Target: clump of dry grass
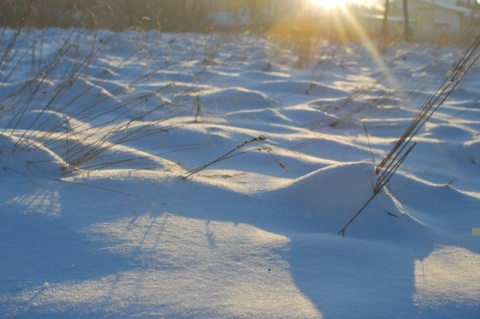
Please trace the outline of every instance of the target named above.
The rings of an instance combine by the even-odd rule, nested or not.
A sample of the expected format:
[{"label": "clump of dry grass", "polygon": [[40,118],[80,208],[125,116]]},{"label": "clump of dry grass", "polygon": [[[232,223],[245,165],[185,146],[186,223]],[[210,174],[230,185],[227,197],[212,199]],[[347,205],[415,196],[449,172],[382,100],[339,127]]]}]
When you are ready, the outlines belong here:
[{"label": "clump of dry grass", "polygon": [[270,154],[273,159],[284,171],[288,171],[288,168],[277,158],[271,153],[272,151],[271,147],[267,146],[263,146],[244,149],[251,144],[267,141],[267,137],[265,135],[261,135],[245,141],[226,153],[210,162],[206,164],[200,166],[196,168],[185,173],[182,178],[185,179],[194,175],[210,166],[222,161],[238,156],[253,152],[266,152]]},{"label": "clump of dry grass", "polygon": [[[82,1],[72,1],[71,8],[84,14],[75,17],[75,26],[60,32],[46,24],[44,29],[28,29],[29,17],[36,2],[30,1],[17,10],[24,10],[24,15],[12,29],[11,21],[5,22],[0,42],[6,49],[0,59],[0,105],[0,135],[15,137],[15,146],[10,150],[13,156],[36,145],[41,145],[44,149],[52,152],[64,162],[62,172],[66,173],[81,169],[100,169],[123,166],[138,169],[152,169],[165,168],[161,159],[154,154],[160,148],[150,147],[143,150],[129,148],[130,143],[143,139],[156,138],[178,128],[197,123],[204,114],[197,90],[199,82],[206,82],[205,74],[210,66],[205,66],[197,71],[183,70],[183,62],[172,55],[179,54],[172,49],[181,46],[170,36],[169,40],[160,33],[153,31],[131,30],[120,33],[111,30],[87,29],[82,27],[91,20],[100,21],[108,8],[103,5]],[[214,45],[205,44],[203,53],[201,46],[188,48],[181,52],[187,62],[202,60],[198,55],[203,54],[213,61],[220,50],[216,39],[205,37],[207,42]],[[272,155],[270,146],[262,146],[251,150],[228,154],[216,161],[224,160],[251,151],[261,151],[269,153],[279,165],[286,169],[285,165]],[[112,46],[117,46],[128,47],[126,56],[118,57],[109,56]],[[171,146],[169,150],[162,149],[163,153],[187,150],[200,145],[182,145],[179,140],[179,145]],[[19,73],[26,79],[23,83],[12,85],[10,79],[19,79]],[[155,45],[155,41],[164,41],[166,45],[159,47]],[[246,144],[263,140],[259,136]],[[178,81],[173,74],[182,74]],[[140,64],[144,66],[142,70],[137,70]],[[64,18],[70,13],[67,9]],[[57,25],[53,20],[50,25]]]},{"label": "clump of dry grass", "polygon": [[[0,87],[2,91],[0,117],[3,123],[0,134],[7,136],[16,136],[11,156],[38,143],[52,151],[66,162],[65,169],[70,171],[89,166],[88,161],[101,158],[104,154],[118,146],[188,124],[177,121],[166,122],[174,118],[191,114],[191,108],[183,101],[195,88],[195,81],[202,74],[192,74],[191,86],[178,88],[174,79],[148,89],[135,90],[153,80],[157,80],[167,68],[182,68],[177,62],[157,66],[153,61],[146,71],[137,74],[111,89],[113,83],[118,83],[116,75],[126,71],[140,61],[148,62],[154,48],[143,43],[139,45],[140,49],[112,64],[99,75],[97,67],[105,58],[105,49],[119,41],[143,41],[134,34],[147,34],[141,31],[119,34],[111,31],[87,30],[80,27],[81,18],[76,26],[62,32],[62,36],[51,40],[50,28],[35,30],[25,28],[34,2],[30,1],[23,9],[24,13],[14,29],[8,28],[6,21],[0,36],[0,41],[5,48],[0,59]],[[20,75],[26,80],[12,86],[10,79],[19,79]],[[148,127],[135,124],[148,118]],[[88,15],[97,15],[92,7]],[[105,168],[109,162],[103,162]]]},{"label": "clump of dry grass", "polygon": [[377,179],[374,187],[372,196],[353,216],[338,233],[344,235],[348,227],[381,191],[388,183],[398,169],[412,151],[416,144],[413,140],[418,132],[440,107],[468,73],[480,57],[480,33],[472,42],[465,52],[445,76],[413,119],[390,151],[375,168]]}]

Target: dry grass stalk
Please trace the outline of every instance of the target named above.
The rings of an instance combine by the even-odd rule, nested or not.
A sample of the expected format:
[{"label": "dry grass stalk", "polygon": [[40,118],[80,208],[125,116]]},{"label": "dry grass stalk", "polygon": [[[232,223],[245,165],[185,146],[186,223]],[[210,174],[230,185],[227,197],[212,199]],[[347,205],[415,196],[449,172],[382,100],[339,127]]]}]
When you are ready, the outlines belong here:
[{"label": "dry grass stalk", "polygon": [[374,188],[372,197],[367,202],[360,210],[356,212],[353,216],[337,234],[345,235],[346,229],[351,224],[386,185],[416,145],[412,140],[423,126],[433,115],[445,101],[467,74],[480,57],[480,33],[474,40],[461,58],[447,74],[443,79],[427,101],[414,118],[388,154],[382,160],[375,170],[378,176]]},{"label": "dry grass stalk", "polygon": [[238,145],[233,149],[223,155],[208,163],[200,166],[186,173],[182,178],[185,179],[195,174],[216,163],[223,161],[232,157],[241,155],[249,152],[256,151],[261,151],[266,149],[261,148],[257,148],[251,149],[245,151],[239,152],[237,151],[250,144],[267,140],[267,136],[261,135],[248,140],[246,140],[242,143]]}]

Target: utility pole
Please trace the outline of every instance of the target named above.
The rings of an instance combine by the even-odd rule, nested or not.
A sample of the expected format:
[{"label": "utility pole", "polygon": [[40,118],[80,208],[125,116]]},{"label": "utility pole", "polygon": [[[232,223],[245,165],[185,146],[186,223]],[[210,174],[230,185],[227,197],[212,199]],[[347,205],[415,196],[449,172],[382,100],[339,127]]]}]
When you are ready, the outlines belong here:
[{"label": "utility pole", "polygon": [[386,44],[387,39],[388,35],[388,24],[389,4],[389,0],[385,0],[385,5],[383,21],[382,25],[381,38],[381,47],[383,48]]},{"label": "utility pole", "polygon": [[[404,21],[404,33],[405,41],[407,41],[407,43],[410,39],[410,30],[409,23],[408,4],[408,0],[403,0]],[[388,0],[387,1],[388,3]]]}]

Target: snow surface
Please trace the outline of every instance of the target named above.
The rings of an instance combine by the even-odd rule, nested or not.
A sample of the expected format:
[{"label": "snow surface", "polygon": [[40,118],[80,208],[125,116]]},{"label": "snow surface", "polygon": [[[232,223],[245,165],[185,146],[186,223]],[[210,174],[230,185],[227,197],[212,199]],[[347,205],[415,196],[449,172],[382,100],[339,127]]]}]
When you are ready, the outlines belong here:
[{"label": "snow surface", "polygon": [[[400,44],[377,56],[357,43],[349,45],[323,44],[307,66],[298,70],[293,46],[256,36],[242,36],[90,31],[49,29],[24,31],[2,65],[0,95],[2,101],[0,147],[0,318],[477,318],[480,313],[480,237],[473,236],[472,229],[480,227],[480,155],[479,66],[475,67],[416,137],[417,146],[384,189],[340,237],[337,232],[371,198],[376,179],[374,168],[390,149],[439,82],[466,48]],[[230,152],[234,156],[221,160],[186,178],[181,176]],[[5,48],[14,31],[7,31],[0,43]]]}]

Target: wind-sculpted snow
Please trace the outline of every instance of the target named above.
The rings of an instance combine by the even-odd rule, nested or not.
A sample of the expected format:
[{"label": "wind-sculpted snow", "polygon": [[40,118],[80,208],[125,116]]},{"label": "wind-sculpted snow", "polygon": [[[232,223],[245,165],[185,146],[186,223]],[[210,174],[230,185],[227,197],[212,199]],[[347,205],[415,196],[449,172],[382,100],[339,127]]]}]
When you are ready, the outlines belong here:
[{"label": "wind-sculpted snow", "polygon": [[[379,55],[372,55],[360,44],[322,44],[304,68],[297,68],[295,48],[261,36],[174,34],[47,29],[24,30],[2,61],[0,95],[0,312],[2,318],[458,318],[474,318],[480,311],[480,238],[472,235],[472,229],[480,227],[480,169],[478,65],[415,136],[416,146],[383,189],[374,196],[378,176],[375,169],[465,48],[401,43]],[[336,233],[368,202],[365,209],[342,236]],[[0,41],[5,48],[14,33],[7,29]]]}]

